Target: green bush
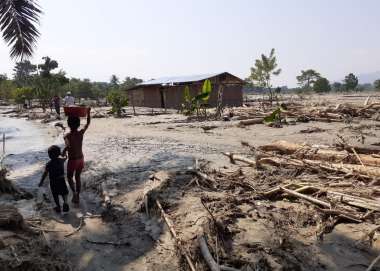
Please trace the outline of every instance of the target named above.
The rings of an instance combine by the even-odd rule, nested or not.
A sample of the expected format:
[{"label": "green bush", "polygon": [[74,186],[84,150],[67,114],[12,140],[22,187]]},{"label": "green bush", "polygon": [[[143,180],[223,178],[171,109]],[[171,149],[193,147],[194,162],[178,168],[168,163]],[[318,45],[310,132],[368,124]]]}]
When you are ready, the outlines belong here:
[{"label": "green bush", "polygon": [[33,89],[32,88],[24,87],[20,87],[22,88],[17,88],[13,90],[12,91],[12,97],[17,104],[24,104],[25,100],[31,101],[29,100],[33,99],[34,93]]},{"label": "green bush", "polygon": [[119,91],[115,90],[113,90],[107,95],[107,99],[110,104],[111,104],[112,108],[112,113],[116,114],[119,118],[121,116],[122,112],[122,108],[128,105],[128,98],[124,94]]}]

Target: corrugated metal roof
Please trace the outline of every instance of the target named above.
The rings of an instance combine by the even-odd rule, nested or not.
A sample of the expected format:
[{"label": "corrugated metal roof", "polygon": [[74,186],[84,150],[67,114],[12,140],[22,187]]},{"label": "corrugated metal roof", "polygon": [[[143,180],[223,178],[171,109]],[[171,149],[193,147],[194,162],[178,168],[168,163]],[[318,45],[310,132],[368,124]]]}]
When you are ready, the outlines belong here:
[{"label": "corrugated metal roof", "polygon": [[204,80],[223,74],[224,72],[222,73],[207,74],[201,75],[186,76],[168,77],[164,77],[156,79],[149,80],[142,83],[138,84],[138,86],[149,85],[172,85],[178,83],[182,83],[195,82]]}]

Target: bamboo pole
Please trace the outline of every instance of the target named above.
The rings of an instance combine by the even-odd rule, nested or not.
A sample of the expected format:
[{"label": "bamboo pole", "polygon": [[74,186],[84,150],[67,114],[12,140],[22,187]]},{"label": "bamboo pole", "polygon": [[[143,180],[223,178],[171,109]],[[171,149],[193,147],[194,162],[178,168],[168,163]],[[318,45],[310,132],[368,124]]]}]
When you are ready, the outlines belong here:
[{"label": "bamboo pole", "polygon": [[169,229],[172,235],[175,240],[178,247],[181,253],[185,258],[189,266],[192,271],[196,271],[194,264],[193,264],[191,259],[187,252],[182,247],[181,243],[179,239],[172,223],[169,217],[168,217],[158,199],[156,199],[156,204],[157,206],[160,210],[161,214]]}]

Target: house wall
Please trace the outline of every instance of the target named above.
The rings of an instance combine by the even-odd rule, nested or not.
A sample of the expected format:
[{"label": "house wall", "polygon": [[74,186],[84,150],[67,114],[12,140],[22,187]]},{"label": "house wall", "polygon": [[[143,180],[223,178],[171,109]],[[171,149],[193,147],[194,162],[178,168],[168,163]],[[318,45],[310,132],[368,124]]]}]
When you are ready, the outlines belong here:
[{"label": "house wall", "polygon": [[159,89],[159,87],[148,87],[150,88],[145,88],[143,89],[144,95],[144,106],[147,107],[156,108],[160,108],[161,106],[161,97]]},{"label": "house wall", "polygon": [[[134,105],[136,106],[160,108],[162,104],[160,91],[163,90],[166,108],[170,108],[179,109],[184,101],[183,97],[185,85],[175,86],[143,86],[143,87],[128,91],[129,100],[131,105],[133,98]],[[243,101],[242,85],[238,82],[230,81],[229,78],[223,78],[224,87],[223,96],[223,106],[241,106]],[[213,89],[210,98],[208,102],[209,106],[214,107],[217,105],[217,100],[219,85],[219,78],[215,78],[211,80]],[[193,83],[188,85],[190,90],[190,94],[192,97],[198,94],[202,87],[202,83]]]}]

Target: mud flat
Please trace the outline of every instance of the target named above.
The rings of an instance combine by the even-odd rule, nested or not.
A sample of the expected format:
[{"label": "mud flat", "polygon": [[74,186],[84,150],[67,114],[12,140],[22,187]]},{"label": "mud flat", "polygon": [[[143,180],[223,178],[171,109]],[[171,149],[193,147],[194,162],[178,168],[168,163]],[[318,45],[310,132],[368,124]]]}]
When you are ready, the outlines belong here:
[{"label": "mud flat", "polygon": [[[197,270],[210,270],[200,247],[200,240],[204,239],[212,258],[220,266],[237,270],[365,270],[379,253],[379,247],[376,230],[370,240],[362,235],[370,233],[378,223],[378,215],[376,210],[368,214],[363,208],[350,210],[356,215],[367,215],[360,223],[346,220],[335,222],[336,216],[324,214],[306,201],[280,194],[275,197],[264,197],[263,193],[290,183],[306,184],[322,189],[329,186],[336,177],[339,184],[347,183],[349,190],[334,189],[349,194],[375,199],[376,195],[369,193],[377,189],[374,180],[367,181],[354,174],[349,175],[332,173],[316,174],[311,171],[272,165],[263,169],[238,161],[234,165],[222,152],[233,153],[255,161],[269,157],[258,156],[257,148],[279,140],[285,140],[293,143],[323,146],[335,146],[341,139],[338,134],[349,144],[364,146],[378,143],[379,132],[376,119],[358,118],[353,122],[299,122],[295,125],[286,124],[279,129],[262,124],[240,126],[237,117],[227,121],[196,121],[172,112],[151,116],[147,114],[118,119],[111,117],[94,119],[84,139],[84,150],[86,166],[83,176],[83,191],[81,204],[64,217],[51,213],[51,205],[41,192],[31,188],[31,183],[36,184],[43,166],[47,159],[46,148],[53,142],[62,144],[60,132],[52,132],[40,150],[30,155],[33,159],[11,169],[9,178],[34,193],[34,199],[28,202],[29,211],[20,211],[28,225],[46,238],[50,243],[59,244],[62,259],[70,263],[71,270],[190,270],[186,254]],[[8,250],[13,263],[23,262],[25,255],[18,252],[18,259]],[[328,102],[318,97],[313,103],[322,110]],[[169,219],[176,234],[176,239],[169,229],[165,217]],[[323,195],[306,194],[327,201]],[[249,108],[234,109],[236,114]],[[342,103],[338,98],[329,105],[334,106],[336,101]],[[44,128],[39,128],[43,134],[48,134]],[[364,103],[360,97],[356,104]],[[248,142],[249,147],[241,142]]]}]

